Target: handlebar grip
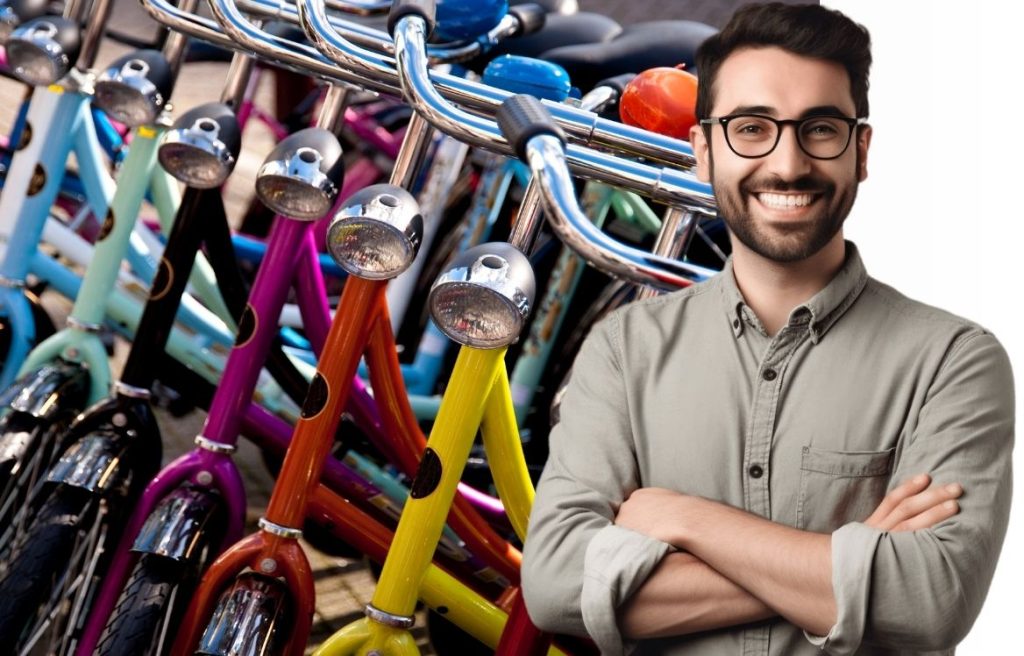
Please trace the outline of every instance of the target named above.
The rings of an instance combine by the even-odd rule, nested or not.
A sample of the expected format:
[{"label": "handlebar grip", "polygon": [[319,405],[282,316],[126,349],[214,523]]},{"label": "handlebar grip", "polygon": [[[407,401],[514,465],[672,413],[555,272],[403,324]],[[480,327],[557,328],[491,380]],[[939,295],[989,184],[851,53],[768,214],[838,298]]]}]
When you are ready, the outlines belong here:
[{"label": "handlebar grip", "polygon": [[614,89],[620,97],[629,83],[638,75],[634,73],[625,73],[613,77],[607,78],[598,82],[594,87],[608,87]]},{"label": "handlebar grip", "polygon": [[503,135],[508,141],[519,159],[526,162],[526,145],[532,138],[542,135],[548,135],[557,138],[564,146],[567,142],[566,135],[556,123],[541,101],[530,95],[518,94],[504,101],[496,114],[497,123]]},{"label": "handlebar grip", "polygon": [[418,16],[424,20],[427,30],[427,39],[432,34],[436,25],[436,0],[395,0],[392,4],[388,17],[387,26],[388,32],[393,38],[398,21],[405,17],[412,15]]},{"label": "handlebar grip", "polygon": [[538,4],[532,3],[524,4],[509,7],[508,13],[516,18],[519,24],[514,36],[525,36],[539,31],[545,26],[547,13],[545,9]]}]

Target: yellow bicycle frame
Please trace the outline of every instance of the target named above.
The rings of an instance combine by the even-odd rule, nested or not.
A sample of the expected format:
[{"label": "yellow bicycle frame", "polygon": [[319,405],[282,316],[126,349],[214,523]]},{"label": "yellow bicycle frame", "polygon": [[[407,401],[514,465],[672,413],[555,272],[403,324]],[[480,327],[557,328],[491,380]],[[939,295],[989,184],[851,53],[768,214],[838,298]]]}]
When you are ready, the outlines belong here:
[{"label": "yellow bicycle frame", "polygon": [[[447,618],[491,648],[497,647],[507,615],[437,568],[431,561],[478,429],[482,429],[485,448],[497,487],[518,537],[524,539],[534,492],[520,443],[504,360],[506,349],[485,350],[462,346],[427,444],[427,453],[414,482],[371,603],[377,609],[396,616],[412,616],[419,595],[429,607],[447,606]],[[408,629],[394,627],[365,617],[339,631],[314,652],[315,656],[342,656],[377,653],[383,656],[410,656],[420,653]],[[563,654],[553,646],[548,654]]]}]

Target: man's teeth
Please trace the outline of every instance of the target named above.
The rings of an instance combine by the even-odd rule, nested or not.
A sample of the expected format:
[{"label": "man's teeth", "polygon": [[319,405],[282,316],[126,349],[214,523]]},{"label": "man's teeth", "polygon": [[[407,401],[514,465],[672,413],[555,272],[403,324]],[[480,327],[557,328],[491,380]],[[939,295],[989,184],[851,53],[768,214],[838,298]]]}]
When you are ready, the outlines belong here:
[{"label": "man's teeth", "polygon": [[810,204],[813,198],[812,194],[786,194],[760,193],[756,195],[760,202],[768,207],[784,209],[802,207]]}]

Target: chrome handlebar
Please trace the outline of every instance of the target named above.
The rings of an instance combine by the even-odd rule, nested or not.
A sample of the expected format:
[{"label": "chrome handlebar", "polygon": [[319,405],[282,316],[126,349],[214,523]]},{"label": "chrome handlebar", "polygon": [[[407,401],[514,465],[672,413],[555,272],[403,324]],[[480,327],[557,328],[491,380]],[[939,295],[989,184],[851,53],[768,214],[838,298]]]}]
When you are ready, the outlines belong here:
[{"label": "chrome handlebar", "polygon": [[[386,93],[397,93],[400,87],[394,58],[385,53],[394,46],[384,34],[362,27],[362,43],[374,42],[374,50],[358,46],[333,28],[341,19],[327,19],[323,0],[300,2],[297,14],[302,22],[301,8],[318,9],[317,32],[306,28],[307,34],[332,61],[327,61],[309,48],[257,31],[246,45],[236,44],[221,31],[217,23],[206,18],[178,10],[166,0],[140,0],[148,12],[157,21],[195,37],[230,49],[241,50],[271,60],[279,65],[325,79],[348,82]],[[556,121],[575,142],[643,158],[676,167],[691,168],[695,163],[689,143],[598,117],[592,112],[544,100]],[[447,100],[492,117],[497,109],[511,94],[501,90],[451,75],[434,72],[431,78],[439,93]],[[236,30],[245,29],[238,21],[245,22],[235,5],[234,15],[230,20]],[[280,7],[275,0],[240,0],[247,4],[255,2]],[[273,15],[287,18],[288,12],[274,10]]]}]

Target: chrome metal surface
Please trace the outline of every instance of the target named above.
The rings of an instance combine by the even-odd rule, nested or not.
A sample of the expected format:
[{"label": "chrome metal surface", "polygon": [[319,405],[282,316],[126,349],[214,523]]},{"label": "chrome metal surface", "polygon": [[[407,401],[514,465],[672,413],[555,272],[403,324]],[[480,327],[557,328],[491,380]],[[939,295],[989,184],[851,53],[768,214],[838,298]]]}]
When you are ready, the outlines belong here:
[{"label": "chrome metal surface", "polygon": [[209,439],[199,434],[194,440],[194,443],[198,448],[215,453],[222,454],[231,454],[236,451],[236,447],[230,444],[217,442]]},{"label": "chrome metal surface", "polygon": [[400,629],[411,629],[415,624],[415,618],[412,616],[408,616],[393,614],[379,609],[371,604],[367,604],[363,610],[367,618],[380,624]]},{"label": "chrome metal surface", "polygon": [[267,653],[273,647],[274,637],[278,631],[288,631],[287,627],[277,625],[286,619],[288,592],[280,581],[253,573],[244,573],[237,578],[230,589],[222,595],[198,646],[197,654],[219,654],[233,656],[258,656]]},{"label": "chrome metal surface", "polygon": [[33,86],[44,86],[59,81],[68,71],[71,63],[61,44],[57,42],[58,28],[52,23],[43,21],[37,24],[28,23],[16,29],[5,45],[8,65],[16,77]]},{"label": "chrome metal surface", "polygon": [[543,215],[541,201],[541,191],[539,187],[539,181],[535,178],[531,177],[524,192],[520,207],[516,215],[508,242],[525,254],[531,253],[534,241],[543,222]]},{"label": "chrome metal surface", "polygon": [[377,184],[359,191],[346,201],[333,218],[327,233],[327,249],[339,265],[351,274],[368,279],[380,280],[393,278],[406,270],[415,260],[423,233],[423,218],[415,198],[402,188],[389,184]]},{"label": "chrome metal surface", "polygon": [[527,145],[527,154],[532,174],[540,180],[546,216],[559,238],[592,265],[623,279],[668,290],[674,289],[711,277],[716,271],[702,267],[657,256],[622,244],[603,233],[580,210],[572,180],[565,167],[562,143],[554,137],[542,135],[530,140]]},{"label": "chrome metal surface", "polygon": [[216,499],[210,491],[191,487],[181,487],[176,489],[151,512],[136,537],[132,547],[133,552],[155,554],[178,561],[188,560],[202,543],[199,539],[200,533],[209,520],[217,503]]},{"label": "chrome metal surface", "polygon": [[12,289],[24,289],[26,286],[26,282],[23,280],[18,280],[10,278],[4,276],[0,276],[0,287]]},{"label": "chrome metal surface", "polygon": [[80,70],[87,70],[93,68],[103,35],[109,14],[113,4],[113,0],[93,0],[88,10],[88,20],[85,26],[80,53],[75,66]]},{"label": "chrome metal surface", "polygon": [[[186,45],[187,45],[187,35],[177,32],[171,31],[167,37],[162,51],[171,67],[172,76],[176,77],[179,71]],[[181,11],[189,12],[193,12],[198,4],[198,0],[179,0],[178,6]]]},{"label": "chrome metal surface", "polygon": [[300,529],[282,526],[272,522],[264,517],[259,519],[258,524],[261,529],[273,535],[287,539],[299,540],[302,536],[302,530]]},{"label": "chrome metal surface", "polygon": [[534,274],[528,258],[513,245],[501,241],[473,247],[456,256],[432,285],[428,299],[431,316],[438,327],[453,340],[461,344],[484,349],[508,346],[517,340],[531,309],[536,288]]},{"label": "chrome metal surface", "polygon": [[[656,255],[676,260],[687,248],[694,235],[699,219],[697,215],[679,208],[668,207],[662,220],[662,225],[652,252]],[[640,300],[658,295],[659,291],[649,286],[645,286],[638,292],[638,300]]]},{"label": "chrome metal surface", "polygon": [[328,89],[321,106],[317,121],[317,126],[322,127],[337,135],[343,126],[345,119],[345,112],[352,89],[348,85],[340,84],[331,84]]},{"label": "chrome metal surface", "polygon": [[613,102],[617,99],[618,95],[617,91],[610,87],[604,86],[600,86],[591,90],[580,99],[578,106],[586,111],[599,112],[607,105]]},{"label": "chrome metal surface", "polygon": [[255,59],[240,52],[236,52],[230,63],[224,84],[224,89],[219,100],[236,109],[240,107],[255,64]]},{"label": "chrome metal surface", "polygon": [[133,386],[120,381],[115,381],[113,384],[113,390],[115,394],[131,398],[140,399],[149,399],[152,395],[149,389]]},{"label": "chrome metal surface", "polygon": [[89,435],[72,444],[61,457],[58,463],[51,468],[47,475],[47,482],[59,483],[93,492],[97,492],[108,489],[116,480],[116,471],[120,462],[120,448],[111,433],[100,433]]},{"label": "chrome metal surface", "polygon": [[49,419],[55,415],[63,408],[73,407],[77,402],[76,397],[85,398],[85,387],[88,383],[88,373],[82,365],[56,360],[18,379],[5,394],[14,396],[8,403],[11,409],[39,418]]},{"label": "chrome metal surface", "polygon": [[73,316],[74,315],[69,315],[66,320],[67,326],[76,330],[89,333],[99,333],[103,332],[104,328],[103,324],[84,321]]},{"label": "chrome metal surface", "polygon": [[415,178],[425,159],[431,143],[433,134],[433,128],[419,113],[414,113],[410,119],[389,180],[389,183],[408,190],[414,184]]},{"label": "chrome metal surface", "polygon": [[197,119],[189,128],[169,130],[165,133],[160,144],[161,162],[166,170],[177,179],[193,187],[204,189],[220,186],[227,179],[234,167],[235,159],[228,146],[219,138],[220,124],[211,118],[204,117]]},{"label": "chrome metal surface", "polygon": [[150,66],[141,59],[130,59],[119,68],[115,67],[108,68],[96,82],[94,102],[116,120],[132,127],[151,123],[158,115],[166,100],[155,85],[148,77]]}]

